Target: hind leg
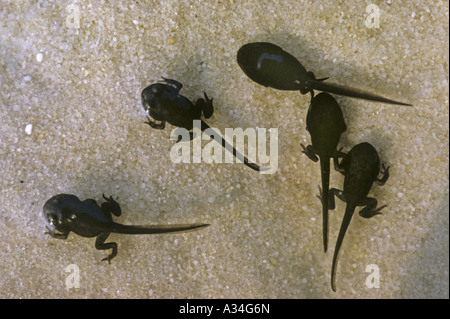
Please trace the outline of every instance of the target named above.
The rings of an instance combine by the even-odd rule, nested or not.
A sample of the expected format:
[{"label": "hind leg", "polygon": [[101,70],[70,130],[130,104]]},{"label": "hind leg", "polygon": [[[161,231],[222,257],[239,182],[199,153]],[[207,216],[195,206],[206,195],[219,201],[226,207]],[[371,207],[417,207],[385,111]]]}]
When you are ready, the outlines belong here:
[{"label": "hind leg", "polygon": [[202,110],[201,111],[203,115],[206,119],[210,118],[213,114],[214,110],[213,105],[213,99],[209,99],[206,93],[204,91],[204,98],[200,98],[196,100],[195,107],[200,110]]},{"label": "hind leg", "polygon": [[110,233],[100,233],[97,237],[96,239],[95,246],[96,249],[101,250],[112,249],[112,251],[110,255],[105,258],[101,259],[103,261],[107,260],[109,264],[112,258],[113,259],[117,254],[117,243],[114,242],[106,243],[105,242]]},{"label": "hind leg", "polygon": [[364,218],[370,218],[375,216],[381,214],[380,211],[388,205],[384,205],[378,208],[377,207],[378,201],[374,198],[372,198],[366,197],[362,202],[357,205],[360,206],[366,206],[359,213],[360,216]]},{"label": "hind leg", "polygon": [[118,217],[119,216],[121,215],[121,210],[120,205],[110,196],[108,199],[103,193],[103,197],[107,202],[102,203],[101,206],[101,210],[106,214],[111,214],[111,213]]}]

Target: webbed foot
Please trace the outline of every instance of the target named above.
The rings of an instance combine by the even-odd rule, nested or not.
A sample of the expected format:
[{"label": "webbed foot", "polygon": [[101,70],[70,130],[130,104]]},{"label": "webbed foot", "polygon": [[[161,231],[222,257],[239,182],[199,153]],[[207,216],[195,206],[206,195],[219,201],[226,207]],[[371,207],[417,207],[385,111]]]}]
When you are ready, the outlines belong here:
[{"label": "webbed foot", "polygon": [[213,99],[209,99],[205,91],[204,93],[204,98],[200,98],[196,100],[195,106],[201,110],[203,115],[206,119],[210,118],[213,114],[214,111],[213,106]]},{"label": "webbed foot", "polygon": [[106,257],[102,259],[102,261],[106,261],[110,264],[112,259],[117,255],[117,243],[114,242],[106,243],[105,242],[110,233],[100,233],[97,237],[96,239],[95,246],[96,249],[101,250],[112,249],[112,250],[111,254]]},{"label": "webbed foot", "polygon": [[69,233],[57,233],[53,230],[48,227],[47,226],[47,230],[49,230],[44,233],[47,234],[53,237],[53,238],[62,239],[67,239]]},{"label": "webbed foot", "polygon": [[149,115],[148,117],[148,121],[143,123],[150,125],[149,126],[155,129],[159,129],[161,130],[165,128],[165,121],[161,121],[161,123],[156,123],[156,121],[152,121],[152,120]]},{"label": "webbed foot", "polygon": [[358,206],[366,206],[359,213],[360,216],[364,218],[371,218],[382,213],[379,212],[388,205],[384,205],[378,208],[377,207],[377,203],[378,205],[377,199],[368,197],[363,200],[363,202],[359,203]]},{"label": "webbed foot", "polygon": [[111,196],[108,198],[103,194],[102,196],[107,202],[102,203],[101,206],[101,210],[105,213],[111,213],[115,215],[116,216],[120,216],[121,214],[121,210],[120,206]]}]

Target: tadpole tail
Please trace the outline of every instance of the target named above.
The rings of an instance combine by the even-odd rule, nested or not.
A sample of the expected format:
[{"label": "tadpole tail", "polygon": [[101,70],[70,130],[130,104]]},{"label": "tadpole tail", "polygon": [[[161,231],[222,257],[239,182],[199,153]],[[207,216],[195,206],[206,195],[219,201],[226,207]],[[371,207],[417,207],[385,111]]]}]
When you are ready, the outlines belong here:
[{"label": "tadpole tail", "polygon": [[310,88],[316,90],[323,91],[340,95],[357,98],[384,103],[397,105],[412,106],[411,104],[396,101],[368,92],[364,90],[353,88],[338,84],[315,80],[309,80],[308,83]]},{"label": "tadpole tail", "polygon": [[145,225],[141,226],[135,225],[124,225],[115,223],[111,232],[123,234],[159,234],[166,233],[185,232],[197,230],[209,226],[209,224],[184,224],[162,225]]},{"label": "tadpole tail", "polygon": [[[221,145],[227,150],[232,150],[232,152],[233,156],[243,161],[243,165],[244,164],[250,168],[257,171],[261,171],[265,169],[263,168],[262,168],[258,165],[254,163],[250,163],[248,159],[243,155],[237,152],[237,150],[231,145],[222,137],[221,138]],[[201,129],[203,133],[206,129],[210,128],[209,125],[202,120],[201,123]],[[211,138],[215,138],[212,135]]]},{"label": "tadpole tail", "polygon": [[328,158],[324,159],[320,158],[321,173],[322,185],[322,201],[323,235],[323,242],[324,252],[327,252],[328,242],[328,203],[329,189],[330,167],[330,159]]},{"label": "tadpole tail", "polygon": [[352,218],[355,209],[355,205],[349,204],[347,203],[346,209],[345,212],[339,233],[336,243],[336,245],[333,257],[331,275],[331,286],[333,291],[335,292],[336,290],[335,277],[336,279],[337,263],[338,255],[344,238],[348,227]]}]

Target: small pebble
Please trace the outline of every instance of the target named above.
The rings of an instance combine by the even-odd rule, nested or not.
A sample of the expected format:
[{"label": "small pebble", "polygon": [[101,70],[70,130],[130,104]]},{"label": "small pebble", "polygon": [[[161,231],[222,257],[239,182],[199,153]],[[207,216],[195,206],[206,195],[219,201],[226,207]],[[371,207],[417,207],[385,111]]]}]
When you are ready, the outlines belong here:
[{"label": "small pebble", "polygon": [[31,135],[32,131],[32,124],[27,124],[25,128],[25,130],[26,134]]},{"label": "small pebble", "polygon": [[42,62],[43,58],[43,54],[39,53],[36,55],[36,58],[37,62],[40,62],[38,63]]}]

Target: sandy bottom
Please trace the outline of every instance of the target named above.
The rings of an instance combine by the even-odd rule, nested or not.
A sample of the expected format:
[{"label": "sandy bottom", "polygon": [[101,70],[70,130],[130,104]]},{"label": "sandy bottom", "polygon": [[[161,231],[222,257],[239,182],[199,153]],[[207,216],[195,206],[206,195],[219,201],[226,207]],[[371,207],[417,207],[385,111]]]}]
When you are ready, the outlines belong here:
[{"label": "sandy bottom", "polygon": [[[359,1],[324,4],[288,0],[276,5],[268,1],[188,1],[132,2],[111,6],[108,1],[24,1],[3,1],[0,5],[0,168],[0,298],[449,298],[449,159],[448,2],[412,1],[399,5],[394,1],[380,2],[379,28],[364,22],[374,22]],[[319,77],[329,76],[331,81],[365,89],[393,99],[413,103],[413,107],[395,106],[335,96],[342,107],[348,128],[340,140],[345,152],[359,142],[370,142],[378,151],[383,162],[391,166],[389,181],[382,187],[374,185],[370,195],[387,206],[381,215],[367,221],[355,214],[341,250],[337,278],[337,293],[330,288],[331,258],[346,204],[339,201],[330,215],[330,250],[325,254],[322,249],[321,204],[317,197],[320,180],[320,167],[301,153],[300,143],[311,143],[304,124],[310,96],[260,86],[246,77],[236,62],[236,52],[243,44],[256,41],[274,42],[290,52]],[[145,124],[146,116],[140,102],[141,90],[163,76],[179,80],[184,85],[181,93],[194,100],[206,93],[214,99],[215,114],[206,122],[224,132],[224,128],[278,129],[278,168],[274,174],[259,174],[241,164],[210,163],[172,163],[169,154],[175,142],[169,139],[173,126],[158,131]],[[65,242],[46,235],[42,212],[45,201],[60,192],[101,201],[102,194],[113,197],[122,205],[123,215],[115,220],[125,224],[211,223],[209,228],[190,233],[144,236],[110,235],[110,239],[119,243],[119,253],[110,265],[100,260],[109,252],[94,249],[94,239],[71,234]],[[367,277],[374,274],[366,266],[374,264],[379,271],[379,289],[366,284]],[[332,171],[331,186],[342,188],[343,176]],[[75,268],[79,275],[79,289],[74,286]]]}]

